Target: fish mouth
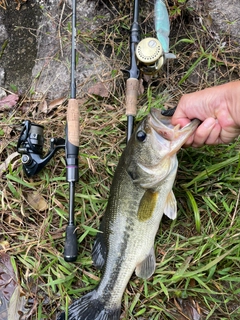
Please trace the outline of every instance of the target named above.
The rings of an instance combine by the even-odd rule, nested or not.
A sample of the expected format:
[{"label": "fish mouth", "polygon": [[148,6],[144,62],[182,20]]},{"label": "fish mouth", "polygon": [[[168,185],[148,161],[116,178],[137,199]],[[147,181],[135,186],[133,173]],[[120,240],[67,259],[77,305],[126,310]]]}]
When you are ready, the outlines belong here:
[{"label": "fish mouth", "polygon": [[161,115],[161,109],[151,108],[150,113],[150,117],[149,122],[151,126],[157,134],[158,136],[158,140],[162,140],[159,142],[162,142],[164,138],[165,142],[169,141],[172,147],[176,147],[180,148],[195,131],[200,123],[200,120],[196,119],[193,120],[185,126],[181,128],[179,124],[175,126],[174,127],[171,123],[171,117]]}]

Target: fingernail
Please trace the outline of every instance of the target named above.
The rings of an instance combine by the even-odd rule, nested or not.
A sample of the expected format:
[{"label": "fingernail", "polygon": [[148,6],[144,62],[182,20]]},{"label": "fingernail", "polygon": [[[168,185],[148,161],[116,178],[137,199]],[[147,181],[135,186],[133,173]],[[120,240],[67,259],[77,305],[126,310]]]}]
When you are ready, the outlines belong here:
[{"label": "fingernail", "polygon": [[203,126],[206,128],[209,128],[213,126],[216,122],[216,119],[212,118],[208,118],[203,122]]}]

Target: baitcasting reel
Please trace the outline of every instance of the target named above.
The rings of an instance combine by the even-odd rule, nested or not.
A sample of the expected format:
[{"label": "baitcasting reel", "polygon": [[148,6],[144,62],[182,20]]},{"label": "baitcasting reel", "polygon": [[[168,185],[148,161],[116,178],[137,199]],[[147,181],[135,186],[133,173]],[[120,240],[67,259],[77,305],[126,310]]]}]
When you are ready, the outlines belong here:
[{"label": "baitcasting reel", "polygon": [[161,44],[158,39],[149,37],[144,39],[139,42],[136,48],[136,56],[140,64],[139,66],[143,73],[149,75],[157,73],[165,62],[165,59],[163,49]]},{"label": "baitcasting reel", "polygon": [[39,172],[50,160],[58,149],[65,148],[65,140],[61,138],[52,138],[50,142],[50,147],[49,151],[45,157],[43,156],[44,134],[43,136],[44,127],[27,120],[23,122],[23,128],[20,135],[17,145],[17,150],[22,156],[21,160],[22,162],[24,171],[27,176],[30,177]]}]

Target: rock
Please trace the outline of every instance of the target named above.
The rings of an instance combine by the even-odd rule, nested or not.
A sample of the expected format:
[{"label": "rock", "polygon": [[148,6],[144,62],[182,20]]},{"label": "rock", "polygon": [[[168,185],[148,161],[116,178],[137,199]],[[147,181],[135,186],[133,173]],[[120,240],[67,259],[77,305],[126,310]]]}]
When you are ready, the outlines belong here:
[{"label": "rock", "polygon": [[8,38],[8,34],[6,30],[6,28],[4,24],[2,24],[2,19],[0,19],[0,43],[1,49],[2,47],[4,44],[4,43]]},{"label": "rock", "polygon": [[22,93],[28,90],[31,82],[31,71],[34,65],[37,52],[36,49],[36,42],[35,31],[37,27],[37,22],[40,12],[39,6],[31,1],[29,1],[22,5],[20,11],[16,10],[16,1],[8,1],[6,10],[0,8],[0,33],[1,55],[0,67],[5,69],[5,88],[12,91],[14,87],[15,89]]},{"label": "rock", "polygon": [[[5,72],[5,88],[11,90],[14,88],[22,94],[29,91],[34,94],[35,99],[44,97],[49,100],[69,95],[70,81],[71,39],[71,7],[72,1],[46,0],[33,1],[22,2],[19,12],[16,8],[16,4],[10,0],[6,10],[0,10],[0,45],[7,40],[7,45],[3,53],[0,67],[4,68]],[[87,92],[88,88],[97,82],[106,81],[105,73],[107,77],[110,73],[111,68],[106,58],[103,54],[99,53],[87,42],[85,33],[98,27],[106,20],[110,19],[109,12],[98,12],[99,18],[95,18],[96,12],[95,10],[96,2],[84,0],[77,3],[77,61],[76,72],[77,92],[80,96]]]},{"label": "rock", "polygon": [[225,36],[230,36],[232,40],[233,40],[238,44],[240,44],[240,35],[239,37],[240,22],[239,18],[240,14],[240,9],[239,0],[188,0],[188,7],[191,7],[198,13],[206,27],[210,28],[221,40]]},{"label": "rock", "polygon": [[240,4],[239,0],[213,0],[209,1],[209,9],[210,7],[209,13],[212,18],[213,22],[213,27],[215,27],[217,32],[221,35],[230,35],[232,39],[234,39],[239,45],[240,43],[240,38],[239,34],[240,26],[240,19],[239,21],[240,13]]},{"label": "rock", "polygon": [[7,94],[6,93],[4,89],[2,87],[4,86],[5,80],[5,72],[3,68],[1,66],[0,68],[0,99],[4,98]]},{"label": "rock", "polygon": [[[37,33],[38,43],[38,53],[36,63],[32,71],[33,81],[32,87],[35,89],[35,96],[40,98],[44,96],[46,99],[51,100],[64,96],[68,96],[70,91],[71,47],[71,30],[68,30],[68,25],[71,25],[71,1],[66,2],[66,4],[59,8],[58,2],[52,1],[51,6],[44,6],[42,19]],[[92,84],[99,80],[100,75],[106,74],[110,74],[110,68],[104,55],[96,53],[84,38],[86,32],[101,24],[100,18],[94,20],[95,14],[95,1],[85,1],[77,2],[77,29],[77,59],[76,74],[77,92],[78,96],[84,95]],[[111,19],[105,11],[101,16],[106,17],[103,19]],[[106,80],[103,76],[102,80]],[[65,21],[63,24],[63,18]]]}]

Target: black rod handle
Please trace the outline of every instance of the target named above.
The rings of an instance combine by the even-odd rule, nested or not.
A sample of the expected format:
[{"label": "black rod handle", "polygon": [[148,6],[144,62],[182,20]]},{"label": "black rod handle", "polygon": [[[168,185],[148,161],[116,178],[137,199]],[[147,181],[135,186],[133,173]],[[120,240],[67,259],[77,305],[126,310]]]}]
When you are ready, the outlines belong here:
[{"label": "black rod handle", "polygon": [[64,251],[64,260],[68,262],[73,262],[77,260],[78,251],[77,234],[76,230],[76,226],[74,224],[72,225],[68,225],[66,229],[66,235]]}]

